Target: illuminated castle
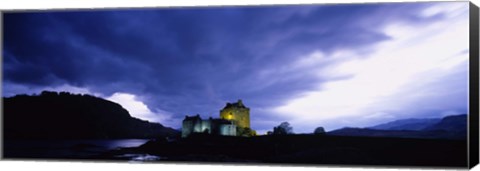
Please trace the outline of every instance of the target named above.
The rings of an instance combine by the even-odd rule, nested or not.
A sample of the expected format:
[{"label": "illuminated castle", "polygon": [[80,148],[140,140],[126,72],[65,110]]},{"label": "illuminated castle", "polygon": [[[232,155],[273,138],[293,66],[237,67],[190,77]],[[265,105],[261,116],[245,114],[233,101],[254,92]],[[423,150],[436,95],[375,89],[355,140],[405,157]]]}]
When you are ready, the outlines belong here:
[{"label": "illuminated castle", "polygon": [[250,109],[244,106],[245,105],[241,102],[243,101],[239,99],[237,103],[227,103],[225,107],[220,111],[220,115],[221,119],[224,119],[232,121],[239,127],[246,128],[250,128],[250,116],[249,118],[250,113]]},{"label": "illuminated castle", "polygon": [[193,133],[204,133],[216,135],[233,136],[250,136],[255,135],[255,131],[250,130],[250,109],[245,106],[240,99],[237,103],[227,103],[225,107],[220,111],[220,118],[214,119],[211,118],[204,120],[197,114],[196,116],[186,116],[182,124],[182,137],[186,137]]}]

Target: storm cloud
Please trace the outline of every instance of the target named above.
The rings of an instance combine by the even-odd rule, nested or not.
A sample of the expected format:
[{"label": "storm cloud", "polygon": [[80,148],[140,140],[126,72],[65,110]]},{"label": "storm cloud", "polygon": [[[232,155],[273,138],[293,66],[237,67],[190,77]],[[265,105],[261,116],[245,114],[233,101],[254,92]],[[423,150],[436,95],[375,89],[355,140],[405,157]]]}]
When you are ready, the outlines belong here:
[{"label": "storm cloud", "polygon": [[[292,100],[306,97],[309,93],[327,91],[324,86],[334,82],[351,80],[358,76],[354,73],[332,73],[332,70],[351,60],[363,60],[372,58],[382,43],[396,40],[386,30],[393,24],[403,23],[413,27],[424,28],[440,22],[449,21],[448,10],[424,14],[426,10],[443,3],[388,3],[384,4],[322,5],[266,6],[166,8],[142,9],[119,9],[63,11],[10,12],[3,15],[3,74],[3,96],[10,96],[22,93],[36,93],[45,89],[50,89],[90,93],[113,100],[141,102],[146,118],[178,129],[185,115],[200,114],[204,117],[217,117],[225,103],[242,99],[247,106],[251,108],[252,128],[266,131],[282,121],[288,121],[301,115],[292,111],[288,114],[278,109],[289,105]],[[292,125],[302,131],[312,130],[324,122],[307,125]],[[456,97],[464,97],[464,90],[449,95]],[[354,54],[337,58],[338,54],[344,51]],[[412,99],[406,99],[402,106],[409,106]],[[370,111],[375,111],[375,106],[364,106]],[[430,104],[427,97],[427,105],[437,105],[436,101]],[[438,77],[441,81],[452,77]],[[467,82],[464,77],[457,82]],[[340,123],[329,128],[341,127]]]}]

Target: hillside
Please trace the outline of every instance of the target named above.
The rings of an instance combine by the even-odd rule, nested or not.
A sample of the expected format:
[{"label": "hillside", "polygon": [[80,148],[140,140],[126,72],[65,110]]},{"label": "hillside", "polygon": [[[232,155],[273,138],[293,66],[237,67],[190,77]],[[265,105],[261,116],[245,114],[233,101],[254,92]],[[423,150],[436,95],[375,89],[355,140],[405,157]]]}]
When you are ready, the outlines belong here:
[{"label": "hillside", "polygon": [[[381,137],[415,138],[438,139],[466,139],[467,127],[467,115],[465,114],[459,115],[447,116],[441,119],[438,119],[439,121],[435,123],[433,119],[428,121],[424,120],[418,120],[410,119],[407,121],[413,121],[417,123],[408,122],[404,122],[407,120],[388,122],[390,123],[382,124],[377,126],[365,128],[344,128],[331,131],[326,134],[332,135],[345,136],[358,136]],[[423,128],[419,129],[421,123],[425,124]],[[399,130],[397,128],[403,128]],[[397,124],[402,123],[404,124]]]},{"label": "hillside", "polygon": [[440,122],[441,119],[437,118],[434,118],[430,119],[407,119],[397,120],[390,122],[370,127],[366,127],[369,129],[384,130],[416,130],[416,131],[425,129],[426,128],[439,122]]},{"label": "hillside", "polygon": [[424,129],[425,130],[441,130],[453,132],[457,133],[461,133],[465,132],[466,134],[467,124],[467,115],[463,114],[461,115],[454,115],[445,117],[439,122],[435,124],[429,126]]},{"label": "hillside", "polygon": [[44,91],[39,95],[27,96],[29,95],[19,95],[12,97],[4,98],[4,110],[3,114],[4,134],[5,139],[106,139],[129,138],[152,138],[168,136],[178,136],[179,132],[173,129],[164,126],[158,123],[152,123],[132,117],[121,105],[104,99],[88,95],[78,95],[62,92],[61,93]]},{"label": "hillside", "polygon": [[447,131],[441,130],[422,131],[400,130],[378,130],[362,128],[341,128],[343,129],[334,130],[327,133],[328,135],[347,136],[355,136],[378,137],[387,137],[406,138],[410,138],[431,139],[465,139],[465,137],[458,135],[452,133]]}]

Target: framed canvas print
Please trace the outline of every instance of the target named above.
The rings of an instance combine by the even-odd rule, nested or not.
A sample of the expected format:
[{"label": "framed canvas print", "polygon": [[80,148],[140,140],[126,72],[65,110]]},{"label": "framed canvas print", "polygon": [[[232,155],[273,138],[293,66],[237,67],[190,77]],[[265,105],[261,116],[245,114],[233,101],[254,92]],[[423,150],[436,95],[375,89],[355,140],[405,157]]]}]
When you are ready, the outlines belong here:
[{"label": "framed canvas print", "polygon": [[268,5],[210,6],[40,10],[2,10],[2,160],[78,161],[97,162],[194,163],[307,166],[335,166],[461,168],[466,169],[478,165],[479,145],[479,84],[479,15],[477,6],[469,1],[428,2]]}]

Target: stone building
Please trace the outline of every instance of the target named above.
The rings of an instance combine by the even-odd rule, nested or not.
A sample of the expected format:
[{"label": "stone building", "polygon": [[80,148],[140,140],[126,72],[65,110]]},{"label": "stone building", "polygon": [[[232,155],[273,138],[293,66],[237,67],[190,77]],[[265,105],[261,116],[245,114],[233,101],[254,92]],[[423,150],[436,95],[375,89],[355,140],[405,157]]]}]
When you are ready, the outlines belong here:
[{"label": "stone building", "polygon": [[238,127],[245,128],[250,128],[250,109],[245,106],[242,101],[243,100],[238,100],[238,102],[236,103],[227,103],[225,107],[220,111],[220,118],[233,121]]},{"label": "stone building", "polygon": [[252,131],[250,128],[250,109],[243,104],[241,100],[236,103],[227,103],[225,107],[220,111],[220,118],[213,119],[211,118],[203,120],[198,114],[194,116],[186,116],[182,124],[182,137],[186,137],[193,133],[206,133],[215,135],[234,136],[245,135],[245,130]]},{"label": "stone building", "polygon": [[197,114],[196,116],[191,116],[193,117],[186,116],[182,124],[182,137],[186,137],[193,133],[205,133],[217,135],[232,136],[236,136],[236,130],[237,128],[233,121],[231,121],[223,119],[213,119],[211,118],[204,120]]}]

